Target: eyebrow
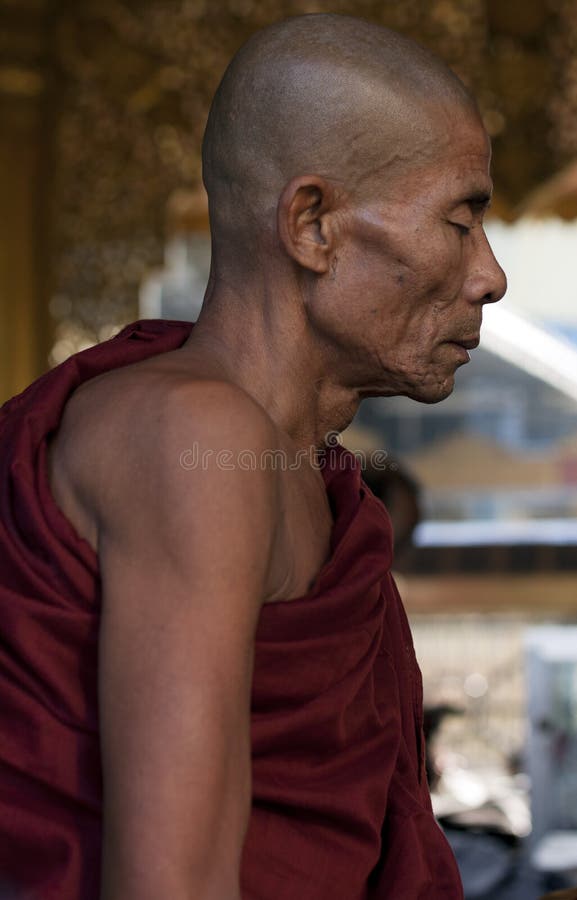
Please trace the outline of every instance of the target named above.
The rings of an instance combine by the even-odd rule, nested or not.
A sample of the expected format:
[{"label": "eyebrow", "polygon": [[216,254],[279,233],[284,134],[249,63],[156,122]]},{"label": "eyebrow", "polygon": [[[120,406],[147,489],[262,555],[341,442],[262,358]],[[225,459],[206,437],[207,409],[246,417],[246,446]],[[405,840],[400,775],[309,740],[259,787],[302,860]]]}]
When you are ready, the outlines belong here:
[{"label": "eyebrow", "polygon": [[465,204],[469,206],[474,211],[482,211],[487,209],[490,207],[492,198],[490,193],[484,190],[480,190],[472,193],[463,198],[458,205]]}]

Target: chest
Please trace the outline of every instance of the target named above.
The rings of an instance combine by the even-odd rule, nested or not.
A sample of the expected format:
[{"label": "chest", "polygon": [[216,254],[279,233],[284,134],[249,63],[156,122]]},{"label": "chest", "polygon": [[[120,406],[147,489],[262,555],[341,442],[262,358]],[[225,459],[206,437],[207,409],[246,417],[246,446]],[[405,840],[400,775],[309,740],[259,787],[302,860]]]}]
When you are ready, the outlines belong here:
[{"label": "chest", "polygon": [[288,466],[281,472],[278,538],[275,544],[271,566],[271,589],[266,602],[294,599],[305,595],[330,555],[330,545],[333,523],[333,517],[321,472],[307,464]]}]

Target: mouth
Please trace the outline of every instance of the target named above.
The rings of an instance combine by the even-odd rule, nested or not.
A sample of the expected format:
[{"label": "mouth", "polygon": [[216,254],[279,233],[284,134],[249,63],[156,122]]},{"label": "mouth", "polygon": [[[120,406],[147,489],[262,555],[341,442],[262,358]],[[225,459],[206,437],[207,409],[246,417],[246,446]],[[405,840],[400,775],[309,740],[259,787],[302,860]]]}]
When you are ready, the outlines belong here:
[{"label": "mouth", "polygon": [[478,333],[477,335],[469,336],[455,340],[451,340],[447,342],[456,352],[458,359],[458,364],[461,365],[468,363],[471,357],[469,351],[473,350],[478,347],[480,340]]},{"label": "mouth", "polygon": [[452,343],[468,351],[476,349],[479,345],[480,341],[480,335],[473,335],[475,336],[467,337],[462,339],[450,341]]}]

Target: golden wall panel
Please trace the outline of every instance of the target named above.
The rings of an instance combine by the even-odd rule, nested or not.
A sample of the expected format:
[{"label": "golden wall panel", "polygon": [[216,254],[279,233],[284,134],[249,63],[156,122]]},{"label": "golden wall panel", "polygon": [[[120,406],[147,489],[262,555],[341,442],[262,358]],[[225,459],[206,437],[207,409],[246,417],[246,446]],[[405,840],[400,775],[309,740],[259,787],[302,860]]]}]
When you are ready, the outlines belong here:
[{"label": "golden wall panel", "polygon": [[[521,0],[340,0],[328,2],[305,0],[85,0],[0,0],[0,26],[6,9],[12,11],[13,54],[7,69],[0,57],[0,79],[18,81],[18,60],[39,55],[38,14],[49,12],[43,33],[51,85],[55,87],[54,128],[44,134],[45,153],[55,161],[46,179],[50,205],[46,231],[52,266],[52,310],[59,350],[53,360],[109,334],[112,328],[136,316],[138,285],[148,269],[161,263],[167,206],[175,190],[196,188],[200,177],[199,147],[210,97],[232,52],[256,29],[285,15],[322,11],[356,14],[407,33],[439,52],[475,91],[494,144],[494,168],[498,213],[511,217],[526,193],[577,152],[577,72],[574,61],[577,44],[577,5],[571,0],[536,0],[528,6]],[[21,90],[34,91],[34,81],[20,80]]]}]

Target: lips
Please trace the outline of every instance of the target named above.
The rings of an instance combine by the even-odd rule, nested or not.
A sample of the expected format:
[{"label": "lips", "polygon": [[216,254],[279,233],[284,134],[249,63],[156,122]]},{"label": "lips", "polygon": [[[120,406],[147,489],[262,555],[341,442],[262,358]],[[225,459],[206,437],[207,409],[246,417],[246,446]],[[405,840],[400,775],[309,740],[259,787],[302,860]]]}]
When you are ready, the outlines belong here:
[{"label": "lips", "polygon": [[475,335],[473,336],[464,338],[460,338],[452,341],[452,342],[463,348],[467,350],[471,350],[475,349],[479,346],[480,340],[480,335]]}]

